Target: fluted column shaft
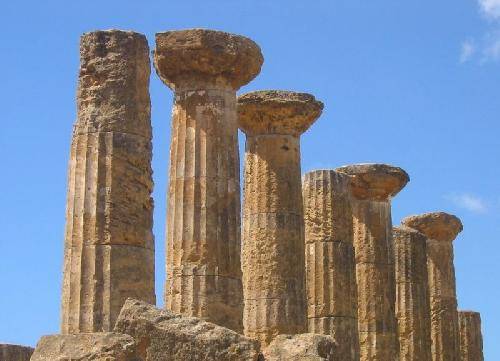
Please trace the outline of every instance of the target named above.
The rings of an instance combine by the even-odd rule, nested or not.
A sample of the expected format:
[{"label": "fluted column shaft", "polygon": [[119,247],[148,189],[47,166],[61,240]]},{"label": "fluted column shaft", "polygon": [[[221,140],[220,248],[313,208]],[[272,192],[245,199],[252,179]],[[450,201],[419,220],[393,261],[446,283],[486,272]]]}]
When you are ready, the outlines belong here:
[{"label": "fluted column shaft", "polygon": [[167,241],[167,279],[165,293],[166,307],[180,314],[200,317],[236,330],[242,330],[242,296],[240,254],[240,194],[236,104],[236,91],[230,87],[207,86],[201,83],[176,88],[172,119],[168,200]]},{"label": "fluted column shaft", "polygon": [[155,304],[154,279],[154,242],[152,232],[153,201],[151,195],[153,187],[151,163],[152,156],[149,87],[150,66],[148,45],[145,36],[136,33],[112,30],[89,33],[82,36],[80,49],[81,57],[78,91],[78,118],[74,128],[70,154],[67,198],[61,332],[68,333],[107,331],[111,330],[125,300],[130,296]]},{"label": "fluted column shaft", "polygon": [[398,331],[400,351],[400,361],[431,361],[430,315],[428,289],[426,236],[407,227],[394,227],[393,232],[395,255],[396,283],[396,314],[398,325]]},{"label": "fluted column shaft", "polygon": [[357,292],[355,270],[351,200],[349,196],[349,176],[330,170],[320,170],[306,173],[303,180],[303,191],[305,234],[306,284],[308,312],[308,332],[332,335],[337,343],[336,352],[340,359],[347,361],[359,361],[359,350],[357,310]]},{"label": "fluted column shaft", "polygon": [[391,207],[390,201],[357,200],[353,201],[353,219],[356,271],[356,276],[358,288],[358,322],[361,360],[395,360],[397,353],[397,336],[395,312],[395,273],[392,239],[392,230]]},{"label": "fluted column shaft", "polygon": [[484,361],[483,348],[483,341],[481,327],[481,318],[479,313],[468,311],[459,311],[460,348],[461,361]]},{"label": "fluted column shaft", "polygon": [[244,323],[245,335],[258,339],[267,344],[278,334],[294,334],[306,331],[304,275],[304,248],[300,161],[300,145],[298,136],[268,134],[247,136],[246,145],[243,220],[243,236],[242,259],[244,294]]},{"label": "fluted column shaft", "polygon": [[430,239],[427,240],[428,258],[427,262],[428,270],[430,303],[431,325],[432,351],[433,361],[460,361],[459,342],[459,333],[457,304],[453,246],[452,242]]}]

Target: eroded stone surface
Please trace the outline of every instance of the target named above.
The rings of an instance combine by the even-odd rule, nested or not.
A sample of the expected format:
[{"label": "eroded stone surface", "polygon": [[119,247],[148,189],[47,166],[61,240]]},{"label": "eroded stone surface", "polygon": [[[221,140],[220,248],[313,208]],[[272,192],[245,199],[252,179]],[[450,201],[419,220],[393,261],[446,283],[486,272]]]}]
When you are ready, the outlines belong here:
[{"label": "eroded stone surface", "polygon": [[345,359],[337,353],[337,346],[333,338],[329,336],[308,333],[310,334],[284,335],[280,335],[274,339],[270,345],[262,351],[266,361],[341,361]]},{"label": "eroded stone surface", "polygon": [[177,89],[180,84],[205,82],[217,85],[229,84],[231,88],[236,90],[249,82],[259,74],[263,62],[263,58],[259,46],[251,40],[242,36],[218,31],[203,29],[190,29],[185,30],[161,32],[156,34],[156,48],[154,52],[155,66],[158,74],[164,83],[173,89]]},{"label": "eroded stone surface", "polygon": [[459,318],[460,340],[460,361],[484,361],[483,348],[483,341],[481,327],[481,318],[479,313],[470,311],[459,311]]},{"label": "eroded stone surface", "polygon": [[393,232],[395,255],[396,283],[396,315],[398,323],[398,331],[400,351],[400,361],[431,361],[430,311],[428,289],[427,260],[427,254],[426,237],[418,231],[403,226],[393,228]]},{"label": "eroded stone surface", "polygon": [[360,361],[392,361],[397,360],[399,352],[397,333],[397,324],[395,313],[396,291],[392,231],[391,200],[406,184],[409,180],[407,173],[400,168],[383,164],[362,164],[341,167],[336,170],[351,176],[351,193],[353,197],[352,205],[357,286],[358,292],[358,326],[360,346]]},{"label": "eroded stone surface", "polygon": [[175,90],[175,96],[172,119],[167,220],[167,278],[165,290],[165,305],[174,312],[189,316],[195,316],[238,331],[242,331],[242,297],[240,251],[240,183],[236,104],[236,89],[250,81],[259,73],[263,59],[258,46],[251,40],[241,36],[210,30],[193,29],[160,33],[156,35],[155,65],[158,75],[170,87]]},{"label": "eroded stone surface", "polygon": [[[303,208],[301,186],[300,155],[300,140],[296,131],[290,129],[290,133],[275,132],[279,125],[288,121],[289,114],[283,114],[269,106],[265,100],[259,108],[259,101],[252,102],[252,109],[247,108],[247,102],[243,100],[238,105],[238,112],[241,126],[242,119],[254,118],[255,122],[245,121],[246,145],[244,180],[242,259],[244,306],[243,322],[245,335],[259,340],[264,346],[279,334],[296,334],[306,331],[306,311],[305,290]],[[319,113],[312,110],[303,102],[302,119],[310,123]],[[268,119],[274,119],[270,129],[263,129],[258,122],[262,114],[267,114]],[[272,100],[285,106],[289,101],[297,107],[295,97],[291,96]],[[254,124],[255,128],[249,129],[250,124]],[[239,99],[246,99],[247,95],[243,95]]]},{"label": "eroded stone surface", "polygon": [[66,218],[65,249],[61,328],[63,333],[110,331],[125,299],[132,296],[154,303],[154,241],[152,231],[153,201],[151,195],[153,187],[151,163],[152,156],[149,87],[150,64],[147,40],[143,35],[132,32],[109,30],[84,34],[81,39],[80,50],[81,59],[77,99],[78,107],[78,118],[75,124],[70,153]]},{"label": "eroded stone surface", "polygon": [[389,197],[393,197],[401,191],[410,180],[408,175],[402,168],[384,164],[355,164],[337,168],[337,171],[352,175],[352,194],[358,199],[367,199],[384,201]]},{"label": "eroded stone surface", "polygon": [[359,349],[357,319],[357,294],[353,239],[353,231],[351,202],[349,192],[350,181],[349,176],[330,170],[320,170],[306,173],[303,180],[303,194],[305,229],[305,240],[306,278],[308,310],[308,332],[331,335],[337,343],[337,354],[342,360],[349,361],[359,360]]},{"label": "eroded stone surface", "polygon": [[452,242],[463,229],[463,226],[459,218],[453,215],[443,212],[433,212],[431,213],[427,213],[420,215],[412,216],[405,218],[402,222],[402,224],[415,229],[426,235],[428,238],[440,241]]},{"label": "eroded stone surface", "polygon": [[298,136],[307,130],[316,120],[321,115],[323,108],[323,103],[317,100],[311,94],[277,90],[266,90],[264,91],[257,91],[245,94],[238,98],[238,107],[239,125],[240,129],[248,135],[279,134],[293,135]]},{"label": "eroded stone surface", "polygon": [[29,361],[31,356],[33,354],[34,348],[20,345],[8,344],[0,344],[0,361]]},{"label": "eroded stone surface", "polygon": [[427,236],[427,264],[429,284],[430,313],[431,317],[432,361],[455,361],[460,360],[459,343],[459,332],[454,261],[453,246],[452,242],[456,236],[462,229],[461,221],[455,216],[441,212],[434,212],[403,219],[402,224],[416,229]]},{"label": "eroded stone surface", "polygon": [[259,356],[259,343],[240,335],[233,331],[193,317],[186,317],[174,314],[166,310],[160,310],[141,301],[128,299],[125,304],[116,323],[115,331],[132,336],[136,341],[140,355],[144,361],[168,361],[172,360],[201,361],[257,361]]},{"label": "eroded stone surface", "polygon": [[131,336],[127,335],[108,332],[110,333],[82,333],[74,335],[57,335],[43,336],[38,343],[30,361],[136,361],[144,361],[146,360],[138,355],[135,341]]}]

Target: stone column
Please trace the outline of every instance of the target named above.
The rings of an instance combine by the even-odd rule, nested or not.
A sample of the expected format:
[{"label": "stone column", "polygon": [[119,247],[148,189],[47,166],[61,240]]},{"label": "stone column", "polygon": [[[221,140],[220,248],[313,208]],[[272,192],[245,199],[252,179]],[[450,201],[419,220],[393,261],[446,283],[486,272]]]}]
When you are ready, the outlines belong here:
[{"label": "stone column", "polygon": [[400,168],[382,164],[362,164],[342,167],[337,170],[352,175],[351,190],[353,198],[353,219],[356,274],[358,293],[358,325],[360,344],[360,361],[392,361],[397,360],[399,349],[397,337],[397,324],[395,314],[395,275],[392,236],[391,198],[401,191],[410,179],[407,173]]},{"label": "stone column", "polygon": [[153,202],[151,195],[153,187],[151,163],[152,155],[149,86],[150,65],[148,44],[145,36],[132,32],[111,30],[87,33],[82,36],[80,47],[81,60],[77,98],[78,118],[74,127],[70,153],[66,220],[63,289],[62,294],[62,333],[94,332],[111,330],[125,300],[130,296],[155,304],[154,277],[154,241],[152,231]]},{"label": "stone column", "polygon": [[400,353],[400,361],[431,361],[430,313],[428,287],[426,237],[419,232],[404,226],[393,228],[393,233],[395,256],[396,298],[396,314],[398,325],[398,330]]},{"label": "stone column", "polygon": [[401,223],[420,232],[427,236],[427,263],[429,283],[432,353],[432,361],[460,361],[459,344],[459,334],[455,274],[453,259],[453,241],[463,228],[461,221],[455,216],[441,212],[436,212],[405,218]]},{"label": "stone column", "polygon": [[8,344],[0,344],[0,361],[29,361],[34,351],[34,349],[30,347],[18,345]]},{"label": "stone column", "polygon": [[323,104],[315,99],[312,95],[285,91],[259,91],[240,96],[238,102],[239,126],[246,136],[242,246],[242,260],[244,303],[244,333],[249,337],[259,339],[264,346],[279,334],[295,334],[305,332],[307,328],[306,322],[303,209],[301,186],[300,147],[300,135],[309,128],[322,112]]},{"label": "stone column", "polygon": [[460,342],[460,351],[461,361],[484,361],[483,350],[483,342],[481,328],[481,318],[479,313],[470,311],[459,311],[459,320]]},{"label": "stone column", "polygon": [[165,290],[165,306],[174,312],[189,316],[195,316],[238,331],[242,330],[242,295],[240,253],[240,183],[236,103],[236,90],[253,79],[260,71],[263,60],[259,47],[252,41],[244,37],[217,31],[195,29],[180,31],[171,31],[156,34],[155,67],[160,79],[175,92],[172,117],[167,220],[167,278]]},{"label": "stone column", "polygon": [[306,173],[303,179],[303,193],[305,232],[306,287],[307,293],[308,317],[308,332],[332,335],[337,344],[336,353],[340,359],[347,361],[359,361],[359,347],[357,317],[357,293],[354,256],[352,211],[349,190],[350,183],[349,176],[332,170],[319,170]]}]

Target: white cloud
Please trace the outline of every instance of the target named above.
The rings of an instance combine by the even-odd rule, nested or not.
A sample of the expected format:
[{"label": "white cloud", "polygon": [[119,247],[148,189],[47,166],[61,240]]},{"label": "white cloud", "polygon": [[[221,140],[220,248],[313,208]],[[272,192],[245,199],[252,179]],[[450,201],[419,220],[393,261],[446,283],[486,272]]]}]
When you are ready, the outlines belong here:
[{"label": "white cloud", "polygon": [[475,50],[475,45],[473,41],[471,40],[467,40],[462,43],[462,45],[460,59],[460,63],[464,63],[470,60],[471,58],[474,54],[476,49]]},{"label": "white cloud", "polygon": [[475,213],[487,213],[488,207],[485,201],[479,197],[471,194],[465,193],[458,194],[451,194],[445,197],[459,207]]},{"label": "white cloud", "polygon": [[489,17],[496,19],[500,18],[500,0],[479,0],[479,4],[483,13],[487,15]]},{"label": "white cloud", "polygon": [[486,43],[483,54],[483,61],[489,61],[487,60],[495,61],[499,61],[500,59],[500,32],[495,32],[497,33],[490,34],[487,38]]}]

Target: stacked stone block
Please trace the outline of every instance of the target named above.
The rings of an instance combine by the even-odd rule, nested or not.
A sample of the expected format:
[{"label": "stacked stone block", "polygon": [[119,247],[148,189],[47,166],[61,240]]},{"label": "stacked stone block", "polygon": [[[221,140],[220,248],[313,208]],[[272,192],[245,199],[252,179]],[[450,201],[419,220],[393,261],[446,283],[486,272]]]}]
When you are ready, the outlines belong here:
[{"label": "stacked stone block", "polygon": [[175,92],[172,117],[167,220],[167,278],[165,290],[165,303],[167,308],[183,315],[196,316],[237,331],[242,330],[242,295],[240,253],[240,194],[238,140],[237,135],[236,90],[253,79],[260,71],[263,60],[259,47],[252,41],[244,37],[217,31],[194,29],[181,31],[171,31],[156,34],[156,48],[154,54],[156,71],[163,82]]},{"label": "stacked stone block", "polygon": [[323,104],[315,99],[312,95],[285,91],[260,91],[239,96],[238,103],[239,127],[246,135],[246,152],[245,156],[242,249],[243,288],[244,296],[244,331],[246,336],[260,340],[262,344],[267,344],[279,334],[294,334],[305,332],[306,326],[303,208],[301,186],[300,153],[300,136],[322,113]]},{"label": "stacked stone block", "polygon": [[331,335],[337,343],[336,353],[342,360],[349,361],[359,360],[359,350],[357,308],[357,294],[353,239],[353,226],[350,194],[350,180],[348,175],[331,170],[317,170],[306,173],[303,179],[303,191],[305,234],[306,288],[308,311],[308,332]]},{"label": "stacked stone block", "polygon": [[150,64],[147,40],[143,35],[132,32],[112,30],[84,34],[81,39],[80,50],[81,59],[77,99],[78,118],[74,126],[69,165],[62,302],[61,333],[73,333],[111,330],[123,304],[127,297],[134,297],[155,304],[154,279],[154,241],[152,231],[153,201],[151,195],[153,187],[151,163],[152,155],[149,86]]}]

